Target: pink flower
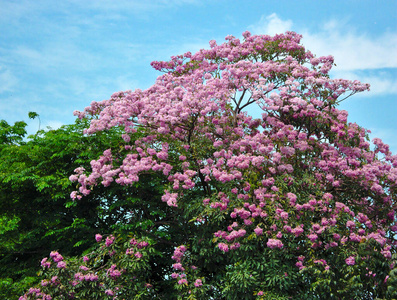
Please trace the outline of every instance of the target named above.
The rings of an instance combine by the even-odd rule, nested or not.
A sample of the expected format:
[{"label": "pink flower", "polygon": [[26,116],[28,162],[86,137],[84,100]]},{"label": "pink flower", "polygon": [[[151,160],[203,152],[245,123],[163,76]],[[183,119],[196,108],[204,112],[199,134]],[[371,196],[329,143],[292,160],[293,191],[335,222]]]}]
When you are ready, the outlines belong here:
[{"label": "pink flower", "polygon": [[113,296],[114,294],[115,293],[111,290],[109,289],[108,288],[105,292],[106,295]]},{"label": "pink flower", "polygon": [[219,249],[224,252],[228,252],[229,250],[229,246],[227,244],[223,243],[219,243],[218,246]]},{"label": "pink flower", "polygon": [[316,241],[318,237],[317,234],[310,234],[306,237],[308,237],[311,242],[312,242]]},{"label": "pink flower", "polygon": [[224,252],[228,252],[229,250],[229,248],[227,244],[223,243],[219,243],[218,246],[219,249]]},{"label": "pink flower", "polygon": [[256,227],[254,230],[255,234],[258,236],[262,235],[263,233],[263,229],[259,227]]},{"label": "pink flower", "polygon": [[60,261],[59,263],[58,261],[57,268],[63,269],[66,268],[66,263],[64,261]]},{"label": "pink flower", "polygon": [[348,257],[345,261],[347,265],[355,265],[355,257],[353,256],[349,256],[351,257]]},{"label": "pink flower", "polygon": [[202,286],[202,282],[201,279],[196,279],[195,284],[194,282],[195,287],[199,287]]},{"label": "pink flower", "polygon": [[95,239],[98,243],[99,242],[102,240],[102,235],[98,234],[95,235]]},{"label": "pink flower", "polygon": [[348,222],[347,220],[346,226],[351,229],[354,229],[356,225],[355,226],[355,222],[349,220]]},{"label": "pink flower", "polygon": [[148,246],[148,242],[144,241],[140,242],[137,244],[137,249],[141,249],[147,246]]},{"label": "pink flower", "polygon": [[267,243],[267,246],[272,249],[275,248],[281,248],[283,247],[283,243],[280,240],[276,239],[269,239]]},{"label": "pink flower", "polygon": [[173,263],[173,268],[177,270],[182,270],[183,272],[184,268],[183,268],[181,263],[175,263],[174,265]]},{"label": "pink flower", "polygon": [[53,251],[50,253],[50,257],[55,261],[53,262],[59,262],[63,260],[62,254],[61,256],[57,251]]},{"label": "pink flower", "polygon": [[41,283],[42,286],[46,286],[51,282],[48,280],[42,280]]},{"label": "pink flower", "polygon": [[113,244],[115,237],[113,236],[109,236],[108,238],[107,236],[105,243],[106,247],[108,247]]},{"label": "pink flower", "polygon": [[50,262],[47,262],[48,258],[46,257],[47,258],[43,258],[41,261],[41,266],[44,268],[50,268],[51,264]]},{"label": "pink flower", "polygon": [[92,274],[86,274],[84,277],[85,280],[88,281],[97,281],[98,279],[98,275]]},{"label": "pink flower", "polygon": [[294,265],[297,265],[295,266],[299,268],[299,270],[306,268],[302,265],[304,264],[300,261],[299,261]]},{"label": "pink flower", "polygon": [[303,228],[299,227],[297,227],[291,230],[291,231],[295,236],[296,237],[297,237],[304,231]]}]

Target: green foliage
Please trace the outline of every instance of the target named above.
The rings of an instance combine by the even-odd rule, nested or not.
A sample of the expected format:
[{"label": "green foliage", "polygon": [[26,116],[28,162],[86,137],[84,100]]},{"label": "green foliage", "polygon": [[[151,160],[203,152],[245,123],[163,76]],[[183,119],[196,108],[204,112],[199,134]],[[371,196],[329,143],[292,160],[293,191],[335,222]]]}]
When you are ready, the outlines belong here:
[{"label": "green foliage", "polygon": [[[106,189],[98,189],[82,201],[75,202],[70,199],[70,194],[75,188],[68,178],[78,166],[84,166],[88,168],[91,160],[101,154],[102,149],[113,148],[119,149],[120,138],[115,135],[117,129],[88,137],[82,133],[88,122],[77,120],[75,124],[64,126],[57,130],[39,131],[36,135],[26,138],[25,122],[16,122],[13,127],[4,121],[0,122],[1,127],[0,136],[1,141],[0,184],[0,268],[1,279],[0,299],[17,299],[32,283],[37,282],[36,271],[41,259],[54,249],[62,249],[64,255],[76,255],[92,247],[95,242],[93,236],[98,232],[106,232],[110,230],[129,231],[142,231],[153,225],[145,219],[137,223],[129,224],[128,220],[139,214],[141,218],[157,212],[149,207],[143,210],[138,204],[141,199],[151,199],[160,186],[157,179],[152,178],[139,183],[139,188],[133,189],[114,185]],[[34,118],[39,116],[35,113],[29,113],[29,117]]]},{"label": "green foliage", "polygon": [[0,149],[6,145],[8,145],[19,144],[23,142],[23,139],[27,132],[26,133],[26,128],[27,124],[23,121],[15,122],[13,126],[9,125],[5,120],[0,120]]}]

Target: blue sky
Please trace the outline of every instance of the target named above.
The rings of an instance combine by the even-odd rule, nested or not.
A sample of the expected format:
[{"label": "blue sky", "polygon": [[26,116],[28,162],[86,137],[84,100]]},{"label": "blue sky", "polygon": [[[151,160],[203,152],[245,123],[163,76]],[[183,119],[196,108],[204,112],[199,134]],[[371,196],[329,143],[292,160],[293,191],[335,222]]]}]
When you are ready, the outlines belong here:
[{"label": "blue sky", "polygon": [[397,154],[397,1],[346,0],[342,1],[286,1],[174,0],[149,0],[143,1],[127,0],[66,0],[62,1],[48,0],[0,0],[0,118],[12,123],[21,120],[28,121],[30,133],[36,131],[39,123],[27,119],[28,111],[34,111],[40,114],[42,125],[54,128],[74,122],[73,110],[82,110],[92,102],[107,99],[115,91],[149,87],[160,74],[149,66],[152,60],[167,60],[170,56],[209,47],[208,42],[214,38],[220,44],[228,34],[240,37],[246,29],[256,34],[274,34],[291,30],[303,35],[302,43],[317,56],[334,55],[337,66],[331,74],[337,78],[356,79],[371,84],[371,92],[354,96],[343,102],[340,108],[349,111],[349,120],[373,131],[372,137],[379,137],[391,146],[393,153]]}]

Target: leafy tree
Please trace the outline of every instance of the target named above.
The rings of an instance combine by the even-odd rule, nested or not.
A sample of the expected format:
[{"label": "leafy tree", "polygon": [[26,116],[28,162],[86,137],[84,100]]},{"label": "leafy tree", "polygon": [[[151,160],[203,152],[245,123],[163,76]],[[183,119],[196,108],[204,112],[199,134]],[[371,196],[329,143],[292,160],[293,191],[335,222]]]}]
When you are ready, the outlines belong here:
[{"label": "leafy tree", "polygon": [[[91,160],[101,154],[101,149],[109,147],[116,148],[120,145],[116,129],[89,136],[83,135],[83,130],[87,125],[87,121],[76,120],[76,124],[64,126],[56,130],[40,131],[36,134],[26,138],[25,122],[16,122],[13,126],[2,120],[1,127],[0,196],[0,279],[0,299],[16,299],[30,286],[38,281],[36,275],[41,259],[54,249],[62,249],[63,255],[74,256],[80,254],[94,245],[93,235],[106,230],[119,228],[130,229],[128,211],[134,209],[134,202],[152,197],[159,193],[154,185],[156,180],[153,176],[150,181],[141,180],[139,190],[130,191],[119,185],[97,189],[82,201],[77,202],[70,199],[70,194],[77,187],[67,178],[80,166],[89,166]],[[30,113],[29,117],[38,117],[36,113]]]},{"label": "leafy tree", "polygon": [[[152,176],[158,180],[154,185],[158,188],[159,197],[142,198],[134,203],[136,210],[131,215],[131,224],[141,224],[140,230],[120,231],[109,228],[96,237],[99,244],[83,257],[66,259],[56,251],[42,260],[43,280],[40,287],[30,289],[21,299],[65,299],[69,297],[89,299],[243,299],[369,299],[393,297],[395,240],[396,224],[397,158],[381,140],[374,139],[375,150],[371,151],[366,130],[347,121],[347,112],[336,109],[339,103],[355,93],[369,90],[369,85],[342,79],[331,79],[328,74],[333,64],[333,56],[317,58],[300,44],[300,36],[292,31],[274,37],[245,33],[243,41],[229,35],[221,46],[210,40],[210,49],[176,56],[167,62],[153,62],[152,67],[165,73],[148,89],[115,93],[109,100],[93,103],[83,112],[75,112],[81,119],[92,118],[86,134],[95,134],[117,128],[124,142],[123,148],[109,148],[88,168],[80,168],[69,178],[80,186],[71,196],[77,203],[84,202],[96,189],[115,185],[141,189],[140,184]],[[259,112],[260,117],[253,117],[247,112]]]}]

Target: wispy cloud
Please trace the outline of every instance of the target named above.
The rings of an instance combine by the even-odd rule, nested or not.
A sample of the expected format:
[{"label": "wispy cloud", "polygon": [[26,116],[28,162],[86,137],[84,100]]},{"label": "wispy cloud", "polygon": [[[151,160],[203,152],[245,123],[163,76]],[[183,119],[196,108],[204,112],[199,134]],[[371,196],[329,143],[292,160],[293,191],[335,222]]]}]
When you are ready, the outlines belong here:
[{"label": "wispy cloud", "polygon": [[11,92],[16,85],[18,80],[17,79],[11,72],[11,71],[0,65],[0,94],[4,93],[5,92]]},{"label": "wispy cloud", "polygon": [[61,18],[66,16],[70,19],[74,13],[76,23],[83,24],[87,19],[80,17],[89,14],[92,20],[113,20],[126,19],[130,17],[146,19],[151,15],[161,10],[169,10],[188,5],[202,5],[203,0],[152,0],[148,1],[134,0],[100,0],[90,1],[72,0],[64,1],[42,0],[33,1],[27,0],[21,0],[17,1],[1,1],[0,12],[0,23],[11,24],[25,24],[20,20],[29,20],[30,23],[35,19],[38,21],[47,14],[59,14]]},{"label": "wispy cloud", "polygon": [[395,76],[392,72],[387,69],[383,69],[381,70],[372,70],[368,71],[358,70],[349,71],[341,70],[337,70],[332,73],[333,77],[342,78],[350,80],[358,80],[364,83],[370,83],[370,93],[366,93],[368,92],[358,94],[359,97],[372,97],[376,95],[397,95],[397,80]]},{"label": "wispy cloud", "polygon": [[273,35],[283,33],[292,29],[293,22],[290,20],[284,20],[280,19],[276,13],[272,13],[271,15],[265,16],[263,15],[260,20],[256,23],[250,26],[249,25],[249,30],[254,34],[264,34]]},{"label": "wispy cloud", "polygon": [[327,28],[317,33],[312,33],[306,30],[302,30],[303,38],[302,43],[320,55],[327,55],[332,48],[332,54],[335,58],[338,70],[357,70],[370,69],[393,68],[397,68],[397,33],[385,33],[375,38],[371,38],[364,34],[359,34],[353,31],[348,30],[339,26],[335,26],[332,28]]},{"label": "wispy cloud", "polygon": [[[333,70],[335,77],[343,77],[349,79],[358,79],[363,82],[370,83],[372,87],[371,97],[375,94],[397,94],[397,80],[391,76],[388,76],[388,69],[393,69],[397,68],[397,32],[386,32],[376,37],[371,37],[363,33],[359,33],[345,20],[338,21],[334,20],[329,20],[319,25],[315,31],[304,28],[296,27],[291,20],[284,20],[274,13],[267,16],[262,16],[258,22],[249,27],[253,33],[260,34],[271,34],[282,33],[289,30],[293,30],[303,35],[302,44],[308,49],[318,56],[328,55],[332,54],[335,59],[336,66]],[[370,76],[361,71],[373,71]]]}]

